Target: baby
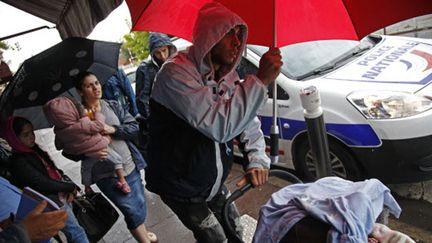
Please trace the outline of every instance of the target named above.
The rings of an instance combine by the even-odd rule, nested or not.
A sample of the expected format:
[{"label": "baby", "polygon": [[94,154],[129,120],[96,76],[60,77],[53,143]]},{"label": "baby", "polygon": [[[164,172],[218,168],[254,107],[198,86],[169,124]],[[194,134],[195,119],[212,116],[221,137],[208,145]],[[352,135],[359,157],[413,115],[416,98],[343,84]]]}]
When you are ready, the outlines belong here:
[{"label": "baby", "polygon": [[[123,169],[122,158],[120,154],[116,151],[115,147],[111,142],[111,137],[107,135],[105,136],[100,133],[104,130],[105,122],[105,118],[103,114],[99,112],[93,112],[85,110],[81,103],[71,98],[65,97],[58,97],[49,101],[44,105],[43,110],[49,122],[54,123],[55,145],[58,150],[62,149],[66,154],[78,155],[100,151],[101,149],[108,148],[108,160],[115,164],[115,172],[118,178],[116,187],[125,193],[129,193],[131,190],[124,176],[125,174]],[[82,182],[86,187],[86,191],[93,182],[91,178],[91,173],[93,165],[99,161],[95,159],[86,163],[82,163],[81,168]]]}]

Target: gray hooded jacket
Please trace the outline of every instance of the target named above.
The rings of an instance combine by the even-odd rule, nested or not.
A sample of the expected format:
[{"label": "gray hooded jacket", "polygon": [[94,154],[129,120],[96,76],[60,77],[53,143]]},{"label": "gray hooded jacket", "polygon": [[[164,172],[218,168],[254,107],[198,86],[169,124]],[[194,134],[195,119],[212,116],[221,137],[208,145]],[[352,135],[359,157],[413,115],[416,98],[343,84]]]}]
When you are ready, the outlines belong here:
[{"label": "gray hooded jacket", "polygon": [[259,121],[256,115],[267,99],[267,87],[254,75],[248,76],[241,83],[235,69],[242,58],[239,54],[234,65],[222,67],[225,71],[219,80],[215,80],[214,70],[209,63],[209,52],[234,26],[241,26],[242,31],[241,48],[245,49],[247,34],[247,27],[243,20],[220,4],[214,3],[208,3],[200,10],[194,30],[193,37],[194,45],[189,48],[186,53],[179,53],[171,59],[166,62],[156,77],[152,93],[150,124],[149,166],[146,170],[146,177],[149,189],[161,195],[188,201],[196,201],[209,200],[217,193],[228,174],[232,164],[232,139],[241,134],[241,140],[246,143],[245,149],[250,161],[249,167],[268,168],[270,161],[265,152],[265,144]]}]

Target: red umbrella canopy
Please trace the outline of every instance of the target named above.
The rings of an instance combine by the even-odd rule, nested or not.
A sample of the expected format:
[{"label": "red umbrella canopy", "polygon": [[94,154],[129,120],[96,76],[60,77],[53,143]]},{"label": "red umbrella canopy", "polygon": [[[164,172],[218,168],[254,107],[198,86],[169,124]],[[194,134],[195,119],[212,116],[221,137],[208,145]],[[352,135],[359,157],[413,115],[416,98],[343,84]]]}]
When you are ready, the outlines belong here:
[{"label": "red umbrella canopy", "polygon": [[249,27],[248,43],[261,45],[281,47],[287,45],[307,41],[333,39],[348,39],[357,40],[377,30],[394,23],[414,17],[432,13],[432,4],[431,0],[311,0],[153,0],[126,0],[130,10],[133,24],[132,30],[136,31],[140,30],[161,32],[180,37],[191,41],[193,27],[198,11],[205,3],[215,1],[219,2],[243,18]]}]

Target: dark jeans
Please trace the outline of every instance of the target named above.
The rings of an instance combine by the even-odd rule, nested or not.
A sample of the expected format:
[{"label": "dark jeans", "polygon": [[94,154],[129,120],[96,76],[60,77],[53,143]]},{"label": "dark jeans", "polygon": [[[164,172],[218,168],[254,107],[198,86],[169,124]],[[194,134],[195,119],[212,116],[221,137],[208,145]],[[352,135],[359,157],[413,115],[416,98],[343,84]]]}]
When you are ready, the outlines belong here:
[{"label": "dark jeans", "polygon": [[[236,237],[225,233],[228,232],[225,222],[222,217],[223,213],[223,207],[227,197],[228,191],[225,186],[219,192],[210,202],[193,203],[177,201],[171,198],[161,197],[164,203],[171,208],[171,209],[178,217],[186,227],[192,231],[196,240],[200,243],[219,243],[226,242],[235,243],[239,242]],[[235,205],[230,205],[229,220],[232,226],[236,228],[240,233],[242,231],[236,225],[234,220],[240,217]]]}]

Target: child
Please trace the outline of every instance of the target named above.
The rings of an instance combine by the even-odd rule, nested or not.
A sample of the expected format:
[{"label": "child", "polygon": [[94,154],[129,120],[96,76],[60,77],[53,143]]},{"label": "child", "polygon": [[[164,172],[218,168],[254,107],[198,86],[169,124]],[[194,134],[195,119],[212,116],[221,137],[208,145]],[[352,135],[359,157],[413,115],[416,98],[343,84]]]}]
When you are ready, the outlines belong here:
[{"label": "child", "polygon": [[[104,130],[105,122],[105,118],[101,112],[94,112],[87,110],[77,101],[71,98],[65,97],[57,97],[47,102],[43,108],[45,115],[50,122],[54,124],[55,142],[56,149],[63,149],[64,153],[75,155],[84,154],[99,151],[104,148],[108,148],[108,160],[114,164],[116,174],[119,179],[116,186],[124,193],[129,193],[131,190],[124,176],[124,172],[122,164],[122,157],[115,151],[115,144],[113,144],[110,136],[105,136],[100,133]],[[81,168],[82,182],[86,187],[86,191],[93,182],[91,180],[91,172],[93,165],[99,161],[94,159],[93,163],[82,163]]]}]

